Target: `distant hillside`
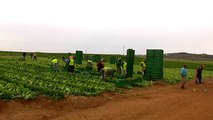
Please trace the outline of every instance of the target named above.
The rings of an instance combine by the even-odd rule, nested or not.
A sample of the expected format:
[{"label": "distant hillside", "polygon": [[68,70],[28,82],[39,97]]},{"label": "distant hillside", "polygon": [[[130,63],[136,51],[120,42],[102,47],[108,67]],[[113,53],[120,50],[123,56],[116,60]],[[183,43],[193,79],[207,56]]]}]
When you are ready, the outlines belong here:
[{"label": "distant hillside", "polygon": [[165,54],[164,58],[169,59],[179,59],[188,60],[203,61],[213,61],[213,55],[201,54],[194,54],[182,52],[178,53],[169,53]]},{"label": "distant hillside", "polygon": [[[164,56],[165,59],[176,59],[185,60],[202,61],[213,61],[213,55],[203,54],[195,54],[183,52],[178,52],[180,53],[165,53]],[[62,56],[67,56],[67,53],[45,53],[37,52],[38,57],[50,57],[55,56],[59,58],[62,58]],[[22,56],[22,52],[8,51],[0,51],[0,56]],[[124,55],[114,54],[101,54],[101,55],[104,59],[109,60],[111,56],[121,57]],[[136,55],[136,59],[138,59],[136,63],[138,63],[142,59],[146,58],[146,55]],[[86,54],[90,56],[96,55],[94,54]],[[31,52],[27,52],[27,56],[29,56],[29,53]]]}]

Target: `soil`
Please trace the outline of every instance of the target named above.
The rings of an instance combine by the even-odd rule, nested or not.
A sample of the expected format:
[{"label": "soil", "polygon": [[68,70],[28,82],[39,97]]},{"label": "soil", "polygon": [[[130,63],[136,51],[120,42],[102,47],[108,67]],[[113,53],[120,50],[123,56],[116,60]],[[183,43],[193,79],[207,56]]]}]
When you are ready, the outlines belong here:
[{"label": "soil", "polygon": [[161,83],[157,83],[150,87],[146,88],[135,88],[131,90],[125,90],[121,93],[110,93],[112,92],[103,93],[102,95],[93,97],[81,96],[68,96],[62,100],[55,100],[49,99],[45,97],[40,96],[34,100],[22,100],[18,99],[9,101],[0,100],[0,120],[67,120],[213,120],[213,79],[206,79],[205,84],[201,85],[197,85],[192,81],[188,82],[185,87],[185,89],[181,89],[179,84],[175,85],[168,85]]}]

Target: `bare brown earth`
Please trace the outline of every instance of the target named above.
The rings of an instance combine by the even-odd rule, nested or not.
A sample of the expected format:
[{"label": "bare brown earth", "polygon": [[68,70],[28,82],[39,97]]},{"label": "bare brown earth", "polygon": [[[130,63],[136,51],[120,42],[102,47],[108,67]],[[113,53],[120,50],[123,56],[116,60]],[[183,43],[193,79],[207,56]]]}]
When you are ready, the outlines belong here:
[{"label": "bare brown earth", "polygon": [[[94,97],[76,96],[67,96],[66,99],[60,100],[51,100],[47,98],[41,96],[34,100],[18,100],[6,101],[0,100],[0,120],[213,120],[213,79],[206,79],[205,85],[195,85],[192,81],[188,82],[185,89],[183,90],[179,88],[179,85],[172,86],[159,83],[155,84],[151,87],[147,88],[136,88],[132,90],[126,90],[122,93],[105,93],[99,96]],[[206,88],[208,90],[206,92],[202,89]],[[194,92],[194,88],[196,89]]]}]

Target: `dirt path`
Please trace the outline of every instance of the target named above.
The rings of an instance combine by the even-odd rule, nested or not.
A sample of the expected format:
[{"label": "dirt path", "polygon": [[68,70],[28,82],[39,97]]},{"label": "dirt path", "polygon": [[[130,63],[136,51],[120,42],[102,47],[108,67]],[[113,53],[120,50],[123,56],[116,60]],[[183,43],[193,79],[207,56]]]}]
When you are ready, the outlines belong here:
[{"label": "dirt path", "polygon": [[[136,88],[132,90],[127,90],[123,93],[105,93],[100,96],[95,97],[73,96],[67,97],[66,99],[58,101],[45,98],[41,97],[33,101],[29,100],[15,100],[7,102],[0,100],[0,120],[63,120],[158,120],[156,119],[165,120],[213,120],[213,79],[207,79],[204,86],[196,85],[191,81],[187,84],[185,90],[180,89],[179,86],[180,85],[168,86],[158,84],[148,88]],[[207,91],[202,90],[206,87]],[[196,89],[194,92],[194,88]]]}]

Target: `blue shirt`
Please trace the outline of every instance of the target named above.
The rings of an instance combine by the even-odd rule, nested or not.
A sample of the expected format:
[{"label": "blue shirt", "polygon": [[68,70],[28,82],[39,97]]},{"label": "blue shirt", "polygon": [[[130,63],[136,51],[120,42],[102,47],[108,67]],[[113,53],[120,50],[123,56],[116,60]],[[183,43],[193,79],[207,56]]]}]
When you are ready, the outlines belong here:
[{"label": "blue shirt", "polygon": [[181,70],[181,76],[186,77],[187,75],[187,69],[184,67],[182,67]]}]

